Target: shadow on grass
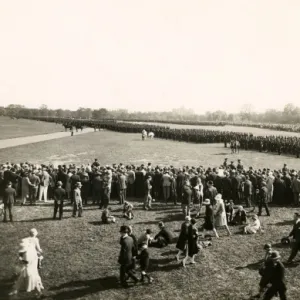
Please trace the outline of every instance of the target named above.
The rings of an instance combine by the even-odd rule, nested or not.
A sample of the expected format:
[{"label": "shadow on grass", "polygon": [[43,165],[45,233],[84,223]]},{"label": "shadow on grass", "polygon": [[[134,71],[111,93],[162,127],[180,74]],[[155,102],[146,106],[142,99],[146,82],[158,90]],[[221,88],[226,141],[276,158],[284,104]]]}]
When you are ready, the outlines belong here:
[{"label": "shadow on grass", "polygon": [[293,226],[294,222],[293,220],[285,220],[285,221],[274,223],[270,223],[266,225],[284,226]]},{"label": "shadow on grass", "polygon": [[8,299],[8,295],[10,291],[11,292],[13,285],[16,279],[15,277],[10,277],[12,278],[0,280],[0,298],[1,300]]},{"label": "shadow on grass", "polygon": [[87,295],[111,289],[115,289],[118,288],[118,278],[114,276],[107,277],[89,280],[70,281],[59,286],[50,288],[51,291],[56,291],[66,289],[75,289],[73,290],[66,290],[59,292],[51,297],[52,299],[59,300],[75,299],[87,296]]},{"label": "shadow on grass", "polygon": [[[57,222],[59,220],[57,219],[54,220],[53,217],[48,217],[50,218],[42,218],[27,220],[22,220],[17,222],[38,222],[49,221],[53,221]],[[72,217],[63,217],[63,219],[67,219]]]},{"label": "shadow on grass", "polygon": [[167,256],[171,255],[175,256],[178,252],[177,250],[170,250],[166,252],[164,252],[160,255],[163,256]]},{"label": "shadow on grass", "polygon": [[156,265],[164,264],[162,265],[168,264],[175,261],[175,255],[173,258],[169,258],[157,259],[151,258],[151,264]]},{"label": "shadow on grass", "polygon": [[87,223],[95,226],[98,226],[103,225],[102,221],[91,221],[93,222],[89,222]]},{"label": "shadow on grass", "polygon": [[[149,270],[151,272],[157,272],[155,271],[159,272],[161,271],[164,272],[170,272],[174,270],[176,270],[180,268],[181,268],[181,264],[179,263],[175,264],[171,264],[161,265],[150,265]],[[174,259],[173,260],[174,262]]]},{"label": "shadow on grass", "polygon": [[263,262],[263,260],[260,260],[260,261],[246,265],[247,266],[239,266],[234,269],[238,270],[248,269],[251,270],[259,270],[260,267]]},{"label": "shadow on grass", "polygon": [[290,244],[283,244],[279,242],[279,243],[272,244],[272,248],[289,249],[290,249]]}]

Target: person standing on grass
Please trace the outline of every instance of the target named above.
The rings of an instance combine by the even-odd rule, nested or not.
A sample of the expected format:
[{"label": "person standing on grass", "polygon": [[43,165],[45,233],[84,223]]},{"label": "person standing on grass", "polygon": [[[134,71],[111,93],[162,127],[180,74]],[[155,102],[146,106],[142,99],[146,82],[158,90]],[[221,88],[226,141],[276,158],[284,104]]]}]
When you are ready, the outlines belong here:
[{"label": "person standing on grass", "polygon": [[186,178],[185,183],[183,187],[183,195],[181,203],[182,203],[182,210],[184,214],[185,218],[187,216],[190,216],[190,208],[192,200],[192,195],[193,193],[192,186],[191,186],[189,178]]},{"label": "person standing on grass", "polygon": [[225,227],[228,233],[228,235],[231,235],[231,233],[227,224],[227,219],[224,202],[221,194],[217,194],[217,195],[215,198],[216,202],[215,209],[215,227]]},{"label": "person standing on grass", "polygon": [[151,209],[152,200],[151,193],[152,188],[151,181],[152,178],[151,175],[148,175],[144,185],[145,187],[144,205],[143,207],[146,211],[147,210]]},{"label": "person standing on grass", "polygon": [[125,171],[122,169],[119,174],[117,178],[118,189],[119,203],[120,204],[122,205],[126,199],[126,194],[127,184],[126,180]]},{"label": "person standing on grass", "polygon": [[197,263],[195,261],[195,257],[198,252],[199,252],[198,243],[197,244],[199,233],[198,235],[198,230],[196,226],[196,221],[193,217],[190,222],[190,224],[188,228],[188,241],[187,239],[188,244],[187,249],[187,253],[186,257],[185,257],[182,262],[184,268],[185,267],[187,263],[193,264]]},{"label": "person standing on grass", "polygon": [[136,257],[138,258],[140,262],[141,274],[141,281],[143,284],[146,277],[148,279],[148,283],[152,283],[154,279],[147,274],[147,270],[149,266],[150,256],[147,243],[142,243],[141,247],[141,251],[139,255]]},{"label": "person standing on grass", "polygon": [[211,203],[210,199],[205,199],[203,203],[204,206],[205,204],[205,214],[203,228],[203,237],[205,237],[206,230],[207,231],[213,231],[217,239],[219,236],[215,228],[214,223],[215,225],[214,218],[214,214],[213,207]]},{"label": "person standing on grass", "polygon": [[171,185],[171,178],[169,173],[170,172],[166,170],[163,175],[162,178],[163,195],[166,205],[170,197]]},{"label": "person standing on grass", "polygon": [[287,263],[291,264],[294,258],[295,258],[297,254],[300,249],[300,215],[299,213],[295,213],[294,216],[295,223],[291,232],[288,237],[292,237],[294,241],[289,259],[288,259]]},{"label": "person standing on grass", "polygon": [[78,217],[82,217],[83,208],[81,194],[81,189],[82,185],[81,182],[77,182],[77,183],[73,192],[74,196],[73,197],[74,201],[73,206],[73,217],[76,217],[76,214],[78,210]]},{"label": "person standing on grass", "polygon": [[293,194],[293,196],[294,206],[298,207],[299,206],[300,196],[300,182],[299,175],[295,174],[293,181],[292,179],[291,187]]},{"label": "person standing on grass", "polygon": [[34,185],[30,187],[29,194],[30,205],[36,204],[35,203],[37,198],[38,188],[40,183],[40,179],[36,174],[36,170],[34,170],[29,176],[30,183]]},{"label": "person standing on grass", "polygon": [[45,204],[47,201],[48,203],[47,199],[48,187],[50,183],[50,177],[46,169],[43,169],[41,176],[39,194],[39,201],[43,201],[42,200],[43,197],[44,199]]},{"label": "person standing on grass", "polygon": [[25,172],[22,178],[21,191],[21,205],[25,205],[26,203],[27,198],[29,198],[30,191],[30,187],[31,188],[35,186],[30,182],[27,171]]},{"label": "person standing on grass", "polygon": [[8,182],[7,187],[4,191],[3,199],[4,209],[4,217],[3,222],[7,222],[7,214],[9,214],[10,223],[11,222],[13,222],[13,215],[12,213],[13,205],[15,202],[16,196],[16,192],[14,188],[12,188],[12,183],[10,182]]},{"label": "person standing on grass", "polygon": [[61,221],[63,214],[63,207],[64,201],[66,197],[66,193],[62,186],[63,185],[61,181],[58,181],[57,183],[57,187],[54,192],[54,212],[53,219],[56,219],[57,211],[59,211],[59,218]]},{"label": "person standing on grass", "polygon": [[185,222],[181,224],[181,229],[178,240],[176,246],[177,249],[179,250],[176,256],[177,261],[180,261],[180,255],[182,255],[185,253],[183,252],[187,250],[188,235],[190,222],[191,219],[190,216],[186,216],[185,218]]},{"label": "person standing on grass", "polygon": [[268,191],[267,186],[265,181],[264,180],[261,184],[261,187],[259,191],[259,209],[258,216],[261,216],[263,206],[265,208],[267,215],[267,216],[271,216],[270,215],[268,204],[268,199],[269,199],[268,195]]},{"label": "person standing on grass", "polygon": [[[261,279],[260,284],[260,291],[264,291],[267,287],[267,289],[263,296],[263,300],[269,300],[279,294],[280,300],[287,300],[286,293],[287,290],[285,280],[285,269],[280,259],[281,257],[278,251],[273,251],[270,255],[269,261],[267,264]],[[261,292],[260,294],[255,297],[261,297]]]},{"label": "person standing on grass", "polygon": [[121,236],[120,241],[121,248],[118,260],[118,262],[120,265],[120,281],[122,286],[126,288],[129,287],[127,281],[127,277],[133,279],[135,283],[135,285],[139,281],[137,277],[135,275],[133,269],[133,260],[134,242],[132,238],[128,235],[130,229],[126,226],[121,226],[120,231]]}]

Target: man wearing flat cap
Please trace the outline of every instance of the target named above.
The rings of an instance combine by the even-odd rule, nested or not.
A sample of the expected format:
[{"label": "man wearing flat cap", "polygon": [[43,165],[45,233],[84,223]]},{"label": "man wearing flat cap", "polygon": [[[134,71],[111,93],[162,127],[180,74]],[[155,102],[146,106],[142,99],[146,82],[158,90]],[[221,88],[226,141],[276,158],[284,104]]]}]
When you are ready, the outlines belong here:
[{"label": "man wearing flat cap", "polygon": [[134,242],[133,240],[128,234],[130,230],[129,230],[128,226],[123,225],[120,229],[121,238],[120,239],[120,243],[121,247],[118,262],[120,265],[120,281],[122,286],[126,288],[128,287],[128,284],[126,280],[126,277],[132,278],[136,284],[139,280],[135,275],[133,269],[133,260]]}]

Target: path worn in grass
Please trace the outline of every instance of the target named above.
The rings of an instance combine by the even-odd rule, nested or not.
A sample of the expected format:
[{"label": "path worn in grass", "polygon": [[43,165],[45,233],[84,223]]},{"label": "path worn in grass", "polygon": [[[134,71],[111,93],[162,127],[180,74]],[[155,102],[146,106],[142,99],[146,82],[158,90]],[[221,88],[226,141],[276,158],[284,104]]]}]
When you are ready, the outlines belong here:
[{"label": "path worn in grass", "polygon": [[31,120],[23,119],[13,120],[7,117],[0,116],[0,140],[28,136],[37,135],[63,131],[64,129],[61,124],[50,123],[46,122],[40,122]]},{"label": "path worn in grass", "polygon": [[[22,137],[15,138],[5,139],[0,140],[0,149],[9,148],[18,146],[22,145],[38,143],[39,142],[68,137],[72,134],[68,131],[69,132],[59,132],[40,135],[38,135]],[[74,136],[71,138],[76,139],[76,136],[94,131],[95,130],[90,128],[86,128],[82,131],[74,132]]]}]

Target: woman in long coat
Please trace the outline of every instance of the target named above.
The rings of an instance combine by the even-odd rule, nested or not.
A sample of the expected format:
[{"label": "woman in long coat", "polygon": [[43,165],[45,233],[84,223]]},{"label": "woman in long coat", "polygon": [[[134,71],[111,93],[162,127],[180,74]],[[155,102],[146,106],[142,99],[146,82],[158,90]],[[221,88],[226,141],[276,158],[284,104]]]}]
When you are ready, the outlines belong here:
[{"label": "woman in long coat", "polygon": [[227,218],[226,214],[225,205],[223,200],[221,194],[217,194],[217,195],[215,198],[216,202],[215,209],[215,227],[225,227],[228,233],[228,235],[231,235],[231,233],[228,227],[227,222]]},{"label": "woman in long coat", "polygon": [[188,255],[184,258],[183,263],[182,261],[184,268],[189,259],[189,263],[194,264],[196,263],[194,259],[195,259],[196,254],[198,254],[199,250],[197,243],[199,234],[198,235],[198,230],[196,226],[196,221],[193,217],[191,220],[191,223],[188,228]]},{"label": "woman in long coat", "polygon": [[208,231],[213,231],[216,237],[219,238],[219,237],[214,225],[214,213],[213,208],[211,204],[210,199],[205,199],[203,203],[203,204],[206,207],[203,228],[203,237],[205,237],[205,232]]},{"label": "woman in long coat", "polygon": [[180,234],[177,242],[176,247],[179,251],[177,255],[176,256],[177,261],[181,260],[180,259],[180,255],[182,255],[186,249],[187,244],[188,240],[188,235],[190,223],[191,218],[188,216],[185,217],[185,221],[183,224],[182,222]]},{"label": "woman in long coat", "polygon": [[29,192],[30,187],[34,186],[30,181],[28,175],[28,173],[24,173],[24,176],[22,178],[21,188],[22,204],[23,206],[26,202],[27,198],[29,198]]}]

